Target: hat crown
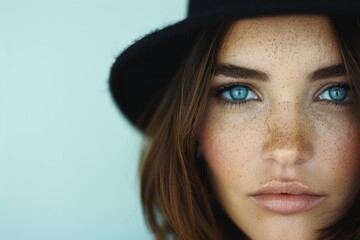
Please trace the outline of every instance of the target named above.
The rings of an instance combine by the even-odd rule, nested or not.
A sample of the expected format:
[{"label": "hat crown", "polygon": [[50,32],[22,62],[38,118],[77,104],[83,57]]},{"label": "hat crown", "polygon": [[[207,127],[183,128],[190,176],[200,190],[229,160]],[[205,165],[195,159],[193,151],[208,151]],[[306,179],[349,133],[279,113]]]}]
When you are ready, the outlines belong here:
[{"label": "hat crown", "polygon": [[340,3],[340,6],[345,6],[344,2],[345,3],[351,3],[352,6],[359,6],[360,2],[359,0],[291,0],[293,1],[285,0],[188,0],[188,10],[187,14],[189,17],[199,15],[223,8],[229,8],[237,6],[238,7],[246,8],[246,6],[253,6],[255,1],[259,8],[269,7],[270,9],[272,5],[292,5],[296,6],[297,4],[301,2],[301,5],[314,6],[328,5],[332,5],[336,6]]},{"label": "hat crown", "polygon": [[200,14],[203,12],[205,12],[224,7],[231,4],[240,4],[248,1],[250,0],[189,0],[188,9],[188,16],[191,16]]}]

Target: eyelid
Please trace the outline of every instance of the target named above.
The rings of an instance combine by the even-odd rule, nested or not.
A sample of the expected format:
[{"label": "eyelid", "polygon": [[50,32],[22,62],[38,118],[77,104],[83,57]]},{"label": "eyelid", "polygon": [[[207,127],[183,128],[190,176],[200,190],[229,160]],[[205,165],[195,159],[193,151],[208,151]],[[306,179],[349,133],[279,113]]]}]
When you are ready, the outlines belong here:
[{"label": "eyelid", "polygon": [[253,92],[256,93],[257,96],[259,96],[251,85],[246,83],[240,82],[229,82],[231,83],[227,83],[217,86],[213,87],[212,93],[213,92],[216,96],[216,94],[220,94],[225,91],[228,90],[229,90],[233,87],[243,86],[246,87]]}]

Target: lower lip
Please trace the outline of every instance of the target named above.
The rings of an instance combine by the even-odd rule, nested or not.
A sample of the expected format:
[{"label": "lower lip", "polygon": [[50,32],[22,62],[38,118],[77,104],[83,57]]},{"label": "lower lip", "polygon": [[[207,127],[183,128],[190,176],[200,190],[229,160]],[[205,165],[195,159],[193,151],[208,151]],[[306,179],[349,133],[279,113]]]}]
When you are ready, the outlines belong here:
[{"label": "lower lip", "polygon": [[283,214],[290,214],[294,213],[307,211],[314,207],[318,203],[324,198],[323,196],[309,195],[279,194],[266,194],[253,196],[250,198],[258,205],[263,208],[272,212]]}]

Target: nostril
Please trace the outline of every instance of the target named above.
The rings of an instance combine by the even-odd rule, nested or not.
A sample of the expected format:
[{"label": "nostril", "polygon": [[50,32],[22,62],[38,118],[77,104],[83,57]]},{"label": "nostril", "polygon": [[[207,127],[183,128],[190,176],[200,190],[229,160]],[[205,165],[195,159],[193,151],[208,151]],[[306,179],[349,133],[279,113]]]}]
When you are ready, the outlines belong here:
[{"label": "nostril", "polygon": [[300,158],[296,161],[295,160],[295,164],[301,164],[307,161],[309,159],[307,158],[308,159]]},{"label": "nostril", "polygon": [[302,164],[308,161],[311,157],[311,149],[304,151],[303,152],[304,149],[295,148],[281,147],[283,148],[279,147],[268,152],[267,150],[265,153],[264,159],[269,162],[275,163],[283,165],[293,164],[294,165]]}]

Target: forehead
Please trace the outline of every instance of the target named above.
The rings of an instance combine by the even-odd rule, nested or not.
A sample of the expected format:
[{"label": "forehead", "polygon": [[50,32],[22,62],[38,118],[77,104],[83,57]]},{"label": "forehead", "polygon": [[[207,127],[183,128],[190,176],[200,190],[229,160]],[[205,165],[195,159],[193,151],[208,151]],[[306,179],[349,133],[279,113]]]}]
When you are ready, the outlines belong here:
[{"label": "forehead", "polygon": [[271,61],[277,61],[285,63],[291,61],[295,63],[305,57],[319,63],[328,64],[337,64],[341,58],[340,54],[329,19],[325,16],[311,15],[292,15],[288,16],[277,16],[247,19],[236,21],[226,37],[220,53],[220,60],[227,62],[228,61],[235,63],[240,60],[239,64],[243,64],[253,60],[264,61],[271,59]]}]

